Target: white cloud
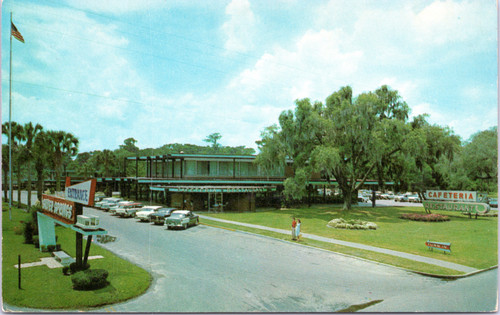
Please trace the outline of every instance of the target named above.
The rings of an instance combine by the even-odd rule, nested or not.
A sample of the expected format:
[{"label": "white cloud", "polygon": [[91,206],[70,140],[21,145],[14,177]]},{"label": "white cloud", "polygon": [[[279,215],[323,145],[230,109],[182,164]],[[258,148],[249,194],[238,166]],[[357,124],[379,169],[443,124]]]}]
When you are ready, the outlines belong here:
[{"label": "white cloud", "polygon": [[274,101],[278,104],[284,104],[293,105],[293,101],[298,98],[308,97],[314,100],[318,99],[322,100],[338,86],[345,84],[357,72],[359,63],[364,54],[360,51],[350,51],[344,48],[344,34],[336,30],[332,31],[320,30],[318,31],[308,31],[299,38],[288,48],[276,47],[272,53],[266,53],[250,68],[244,70],[232,81],[229,87],[245,96],[246,99],[255,100],[255,95],[259,96],[261,101],[265,100]]},{"label": "white cloud", "polygon": [[242,52],[246,52],[252,49],[254,45],[255,29],[256,19],[252,11],[248,0],[232,0],[226,8],[225,12],[229,19],[223,24],[222,28],[226,41],[224,46],[228,51]]},{"label": "white cloud", "polygon": [[449,43],[472,41],[479,43],[486,41],[496,41],[496,16],[497,12],[494,1],[465,1],[459,2],[447,0],[445,1],[436,1],[430,4],[416,15],[412,22],[415,30],[416,39],[422,43],[441,45]]}]

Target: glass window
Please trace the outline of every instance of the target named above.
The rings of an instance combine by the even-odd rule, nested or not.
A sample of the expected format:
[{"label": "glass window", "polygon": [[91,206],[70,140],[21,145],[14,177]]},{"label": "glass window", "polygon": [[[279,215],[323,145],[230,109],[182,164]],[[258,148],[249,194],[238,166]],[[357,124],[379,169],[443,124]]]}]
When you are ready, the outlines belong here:
[{"label": "glass window", "polygon": [[219,175],[222,176],[232,176],[233,174],[233,163],[231,162],[219,162]]},{"label": "glass window", "polygon": [[209,174],[209,167],[210,165],[208,161],[198,161],[197,164],[197,175],[200,176],[208,176]]}]

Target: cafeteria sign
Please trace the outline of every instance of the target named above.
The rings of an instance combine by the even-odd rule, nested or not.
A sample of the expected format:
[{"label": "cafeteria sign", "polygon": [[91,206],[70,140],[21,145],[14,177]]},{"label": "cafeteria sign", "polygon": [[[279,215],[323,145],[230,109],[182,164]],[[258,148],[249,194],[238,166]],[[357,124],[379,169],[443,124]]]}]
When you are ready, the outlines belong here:
[{"label": "cafeteria sign", "polygon": [[475,202],[479,201],[477,198],[477,191],[450,191],[434,190],[430,190],[426,192],[426,199],[433,200],[454,201],[471,202]]},{"label": "cafeteria sign", "polygon": [[94,199],[96,184],[96,179],[91,179],[65,188],[65,199],[77,203],[89,206],[94,206]]}]

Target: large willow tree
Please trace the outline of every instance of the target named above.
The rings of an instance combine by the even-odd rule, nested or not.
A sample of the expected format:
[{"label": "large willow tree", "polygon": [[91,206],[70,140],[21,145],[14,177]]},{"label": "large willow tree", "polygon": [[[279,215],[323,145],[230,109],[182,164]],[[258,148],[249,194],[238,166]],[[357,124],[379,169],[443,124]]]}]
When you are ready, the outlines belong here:
[{"label": "large willow tree", "polygon": [[260,152],[257,162],[266,167],[275,164],[285,164],[287,159],[293,160],[294,175],[286,180],[284,194],[289,198],[299,199],[306,195],[308,181],[312,172],[321,172],[329,179],[335,179],[344,196],[344,209],[350,209],[353,195],[370,176],[374,176],[376,168],[380,166],[382,161],[390,159],[394,154],[421,155],[424,141],[422,134],[408,123],[409,108],[396,91],[383,86],[374,92],[364,93],[353,99],[351,87],[347,86],[332,94],[326,100],[325,104],[318,102],[311,104],[309,99],[297,100],[295,112],[285,111],[280,115],[279,126],[268,127],[262,134],[262,140],[258,141]]}]

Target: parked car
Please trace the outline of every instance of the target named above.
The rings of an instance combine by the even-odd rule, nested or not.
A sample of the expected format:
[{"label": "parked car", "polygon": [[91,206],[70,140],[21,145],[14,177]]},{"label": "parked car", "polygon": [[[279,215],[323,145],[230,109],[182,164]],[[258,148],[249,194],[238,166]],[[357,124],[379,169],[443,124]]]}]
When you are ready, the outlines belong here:
[{"label": "parked car", "polygon": [[150,215],[162,208],[161,206],[144,206],[140,211],[136,212],[135,216],[142,222],[150,222]]},{"label": "parked car", "polygon": [[358,202],[366,202],[366,203],[370,202],[370,198],[361,194],[358,194]]},{"label": "parked car", "polygon": [[189,226],[199,225],[199,216],[195,214],[188,210],[178,210],[173,212],[170,216],[165,219],[165,225],[166,223],[168,229],[173,228],[181,228],[185,229]]},{"label": "parked car", "polygon": [[116,214],[120,216],[121,217],[134,217],[137,211],[140,211],[142,208],[142,204],[140,203],[130,203],[132,204],[127,204],[123,206],[116,209]]},{"label": "parked car", "polygon": [[171,215],[172,212],[179,209],[173,208],[161,208],[154,213],[150,215],[150,222],[152,222],[156,225],[164,225],[165,223],[165,218],[166,218]]},{"label": "parked car", "polygon": [[[112,206],[108,209],[107,210],[111,215],[116,214],[116,211],[120,208],[126,205],[132,204],[135,202],[133,201],[121,201],[119,202],[113,206]],[[106,212],[106,209],[104,209],[105,210]]]},{"label": "parked car", "polygon": [[407,197],[409,202],[414,203],[420,203],[421,201],[420,197],[419,196],[415,194],[416,195],[411,195]]},{"label": "parked car", "polygon": [[105,198],[101,201],[96,203],[95,206],[96,208],[107,211],[112,207],[117,205],[120,202],[124,200],[120,198],[116,198],[110,197],[112,198]]},{"label": "parked car", "polygon": [[394,199],[394,201],[403,202],[408,202],[408,197],[405,195],[396,195]]}]

